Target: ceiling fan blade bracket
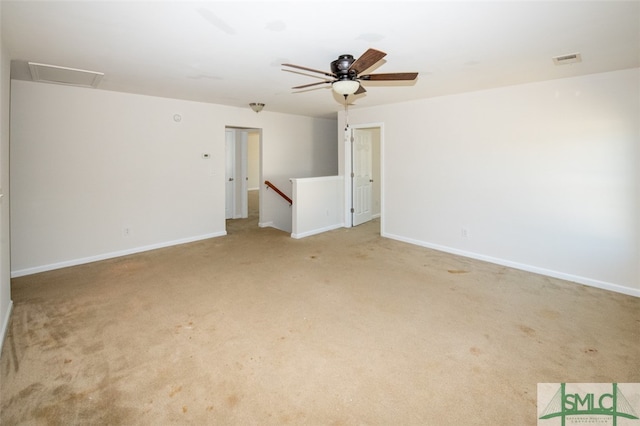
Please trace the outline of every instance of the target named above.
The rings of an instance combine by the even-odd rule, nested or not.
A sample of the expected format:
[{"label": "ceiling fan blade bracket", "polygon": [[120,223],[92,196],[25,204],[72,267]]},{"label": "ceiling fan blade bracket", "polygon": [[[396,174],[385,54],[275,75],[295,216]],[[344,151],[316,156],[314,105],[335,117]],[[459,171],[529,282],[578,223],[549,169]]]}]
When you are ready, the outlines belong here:
[{"label": "ceiling fan blade bracket", "polygon": [[292,89],[300,89],[315,86],[319,85],[324,84],[332,83],[332,80],[325,80],[325,81],[307,84],[298,86],[292,87]]}]

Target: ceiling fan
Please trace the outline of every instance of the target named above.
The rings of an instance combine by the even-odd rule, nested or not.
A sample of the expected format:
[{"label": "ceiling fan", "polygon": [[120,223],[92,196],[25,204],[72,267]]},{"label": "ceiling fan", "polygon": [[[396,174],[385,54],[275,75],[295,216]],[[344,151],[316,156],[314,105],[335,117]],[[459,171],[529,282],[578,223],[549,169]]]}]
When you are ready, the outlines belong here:
[{"label": "ceiling fan", "polygon": [[390,73],[384,73],[360,75],[360,73],[365,71],[370,68],[386,56],[386,53],[370,48],[356,60],[351,54],[342,54],[330,64],[331,72],[323,71],[292,64],[281,64],[284,66],[303,70],[321,74],[332,78],[319,82],[293,87],[293,89],[301,89],[323,84],[330,84],[335,92],[346,97],[352,94],[360,94],[367,91],[360,82],[365,81],[407,81],[416,80],[418,72]]}]

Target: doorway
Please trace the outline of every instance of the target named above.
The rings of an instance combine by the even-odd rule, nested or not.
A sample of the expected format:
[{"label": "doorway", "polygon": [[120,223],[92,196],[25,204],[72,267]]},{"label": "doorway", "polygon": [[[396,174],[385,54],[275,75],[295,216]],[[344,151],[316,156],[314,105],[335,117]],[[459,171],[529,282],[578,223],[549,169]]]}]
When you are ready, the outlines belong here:
[{"label": "doorway", "polygon": [[260,214],[260,200],[261,158],[262,133],[261,129],[251,128],[225,127],[225,134],[225,216],[226,220],[237,219],[250,219],[255,221],[257,226]]},{"label": "doorway", "polygon": [[357,226],[380,217],[382,209],[381,172],[381,130],[379,126],[367,127],[354,126],[351,131],[351,215],[352,226]]}]

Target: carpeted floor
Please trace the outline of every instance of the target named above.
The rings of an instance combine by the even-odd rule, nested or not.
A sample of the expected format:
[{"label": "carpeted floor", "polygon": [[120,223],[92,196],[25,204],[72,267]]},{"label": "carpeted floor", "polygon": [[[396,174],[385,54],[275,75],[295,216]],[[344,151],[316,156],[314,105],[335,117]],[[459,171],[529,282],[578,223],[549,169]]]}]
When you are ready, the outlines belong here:
[{"label": "carpeted floor", "polygon": [[228,221],[228,236],[24,277],[12,280],[14,312],[1,357],[1,425],[165,425],[169,424],[218,425],[536,425],[536,386],[538,382],[640,382],[640,299],[455,256],[381,238],[377,221],[298,240],[272,228],[259,229],[255,207],[247,220]]}]

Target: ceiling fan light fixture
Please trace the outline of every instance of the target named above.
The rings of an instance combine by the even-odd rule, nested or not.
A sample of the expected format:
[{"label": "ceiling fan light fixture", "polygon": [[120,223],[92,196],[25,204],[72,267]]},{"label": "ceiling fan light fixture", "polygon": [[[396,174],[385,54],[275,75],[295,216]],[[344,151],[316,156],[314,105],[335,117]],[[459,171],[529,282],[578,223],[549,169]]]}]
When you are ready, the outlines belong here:
[{"label": "ceiling fan light fixture", "polygon": [[264,108],[265,104],[263,103],[251,103],[249,104],[251,108],[251,109],[257,113],[258,113]]},{"label": "ceiling fan light fixture", "polygon": [[332,83],[332,87],[335,92],[341,95],[349,95],[353,94],[357,91],[361,84],[356,80],[339,80]]}]

